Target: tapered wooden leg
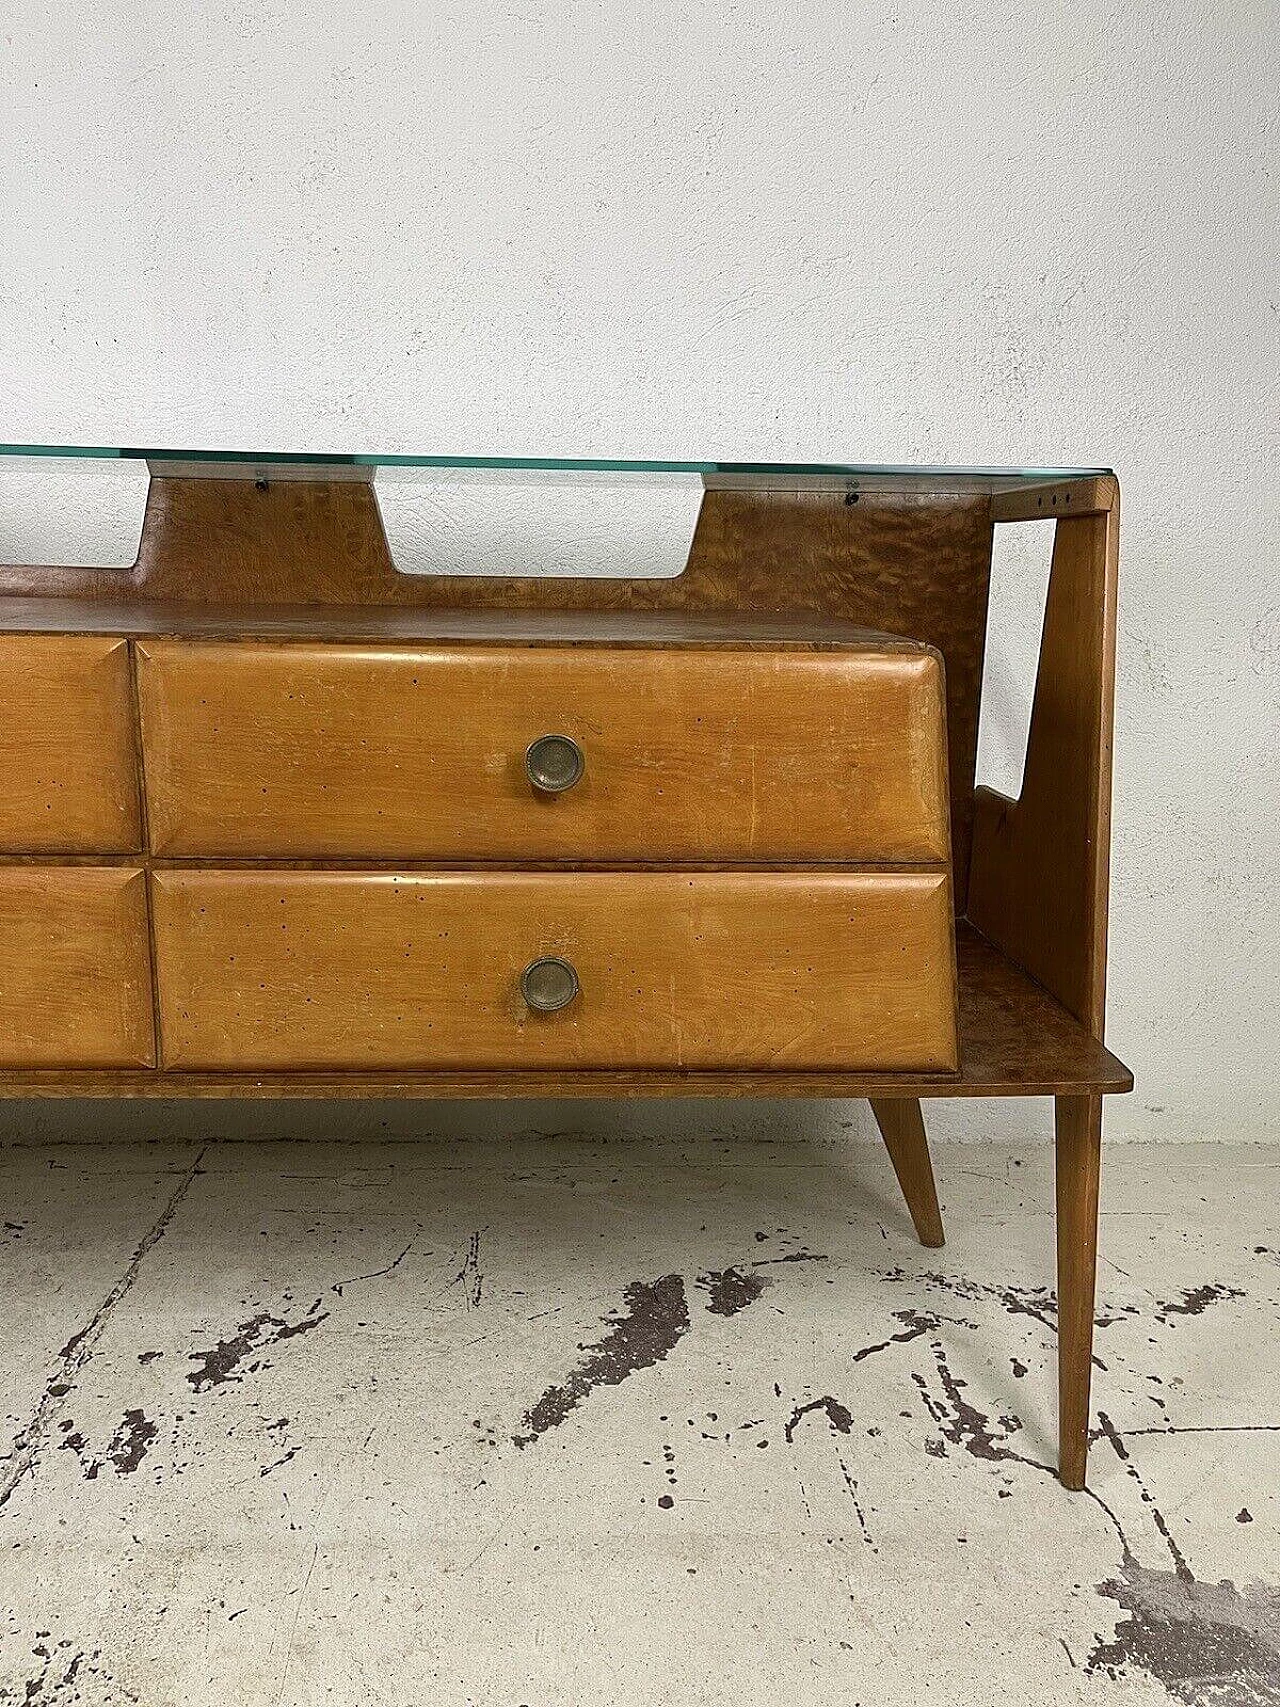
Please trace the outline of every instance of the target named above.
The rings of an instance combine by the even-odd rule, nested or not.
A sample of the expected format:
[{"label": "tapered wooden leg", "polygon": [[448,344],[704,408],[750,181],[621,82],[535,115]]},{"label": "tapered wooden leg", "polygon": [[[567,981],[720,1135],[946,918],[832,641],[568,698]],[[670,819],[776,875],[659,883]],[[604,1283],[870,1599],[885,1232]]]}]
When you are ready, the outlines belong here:
[{"label": "tapered wooden leg", "polygon": [[1060,1480],[1068,1489],[1084,1489],[1088,1445],[1095,1292],[1102,1102],[1100,1097],[1059,1097],[1055,1100],[1059,1398],[1059,1444]]},{"label": "tapered wooden leg", "polygon": [[920,1102],[916,1099],[871,1100],[871,1107],[885,1143],[920,1242],[927,1247],[938,1248],[944,1245],[944,1233]]}]

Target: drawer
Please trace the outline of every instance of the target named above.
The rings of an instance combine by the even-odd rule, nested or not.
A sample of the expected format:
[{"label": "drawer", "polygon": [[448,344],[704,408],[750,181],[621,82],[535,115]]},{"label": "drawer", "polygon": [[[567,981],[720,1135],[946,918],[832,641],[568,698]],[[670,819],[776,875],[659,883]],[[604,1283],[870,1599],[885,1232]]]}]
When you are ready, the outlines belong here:
[{"label": "drawer", "polygon": [[[539,1067],[704,1067],[948,1071],[957,1067],[950,881],[943,872],[766,872],[418,873],[169,870],[152,874],[163,1064],[188,1069]],[[578,994],[557,1012],[535,1012],[522,989],[522,973],[548,958],[573,966]],[[545,966],[529,997],[553,995],[569,975]]]},{"label": "drawer", "polygon": [[108,853],[137,851],[141,845],[132,702],[127,642],[100,637],[0,635],[0,836],[0,851],[23,853]]},{"label": "drawer", "polygon": [[102,1068],[154,1066],[152,993],[149,961],[146,880],[142,871],[115,868],[12,865],[0,869],[0,1066],[22,1068]]},{"label": "drawer", "polygon": [[[171,856],[373,860],[667,862],[943,862],[948,856],[943,698],[940,660],[928,650],[886,640],[825,650],[471,646],[424,648],[156,640],[139,645],[139,673],[149,820],[155,852]],[[580,779],[559,794],[531,785],[526,750],[545,735],[568,736],[584,757]]]}]

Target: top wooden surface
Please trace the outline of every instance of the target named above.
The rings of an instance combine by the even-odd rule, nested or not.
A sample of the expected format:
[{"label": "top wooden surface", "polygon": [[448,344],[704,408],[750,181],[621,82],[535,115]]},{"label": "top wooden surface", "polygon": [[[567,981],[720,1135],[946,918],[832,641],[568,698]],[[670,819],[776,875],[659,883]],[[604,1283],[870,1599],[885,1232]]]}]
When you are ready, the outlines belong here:
[{"label": "top wooden surface", "polygon": [[869,651],[919,655],[936,650],[921,641],[885,633],[821,612],[769,615],[661,610],[580,610],[556,611],[380,606],[214,604],[129,597],[101,598],[0,595],[0,634],[86,634],[121,638],[300,639],[341,643],[476,643],[533,646],[706,647]]}]

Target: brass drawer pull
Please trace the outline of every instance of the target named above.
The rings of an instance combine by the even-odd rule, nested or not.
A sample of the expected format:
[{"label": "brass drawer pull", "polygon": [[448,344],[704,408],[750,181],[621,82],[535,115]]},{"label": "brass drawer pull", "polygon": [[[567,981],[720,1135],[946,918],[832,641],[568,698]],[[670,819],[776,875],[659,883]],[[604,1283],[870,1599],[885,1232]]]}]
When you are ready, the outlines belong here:
[{"label": "brass drawer pull", "polygon": [[581,749],[571,737],[561,734],[546,734],[531,742],[525,754],[525,767],[530,783],[540,792],[553,794],[567,791],[579,781],[584,772],[585,762]]},{"label": "brass drawer pull", "polygon": [[532,1011],[543,1013],[553,1013],[569,1005],[577,996],[580,988],[576,971],[568,961],[558,957],[541,957],[525,968],[520,981],[521,992],[525,1002]]}]

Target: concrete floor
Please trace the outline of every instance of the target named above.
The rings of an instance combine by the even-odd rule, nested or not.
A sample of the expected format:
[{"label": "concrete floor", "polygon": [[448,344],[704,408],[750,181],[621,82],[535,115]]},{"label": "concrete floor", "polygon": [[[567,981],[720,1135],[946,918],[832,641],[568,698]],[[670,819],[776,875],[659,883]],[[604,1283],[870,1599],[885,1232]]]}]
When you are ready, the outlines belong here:
[{"label": "concrete floor", "polygon": [[1045,1147],[949,1146],[936,1157],[950,1241],[942,1253],[916,1246],[881,1150],[859,1143],[567,1139],[526,1135],[494,1144],[185,1143],[0,1149],[1,1408],[12,1444],[0,1464],[0,1701],[30,1703],[542,1707],[948,1703],[1280,1703],[1279,1149],[1114,1147],[1107,1154],[1091,1494],[1068,1496],[1054,1480],[1052,1166]]}]

